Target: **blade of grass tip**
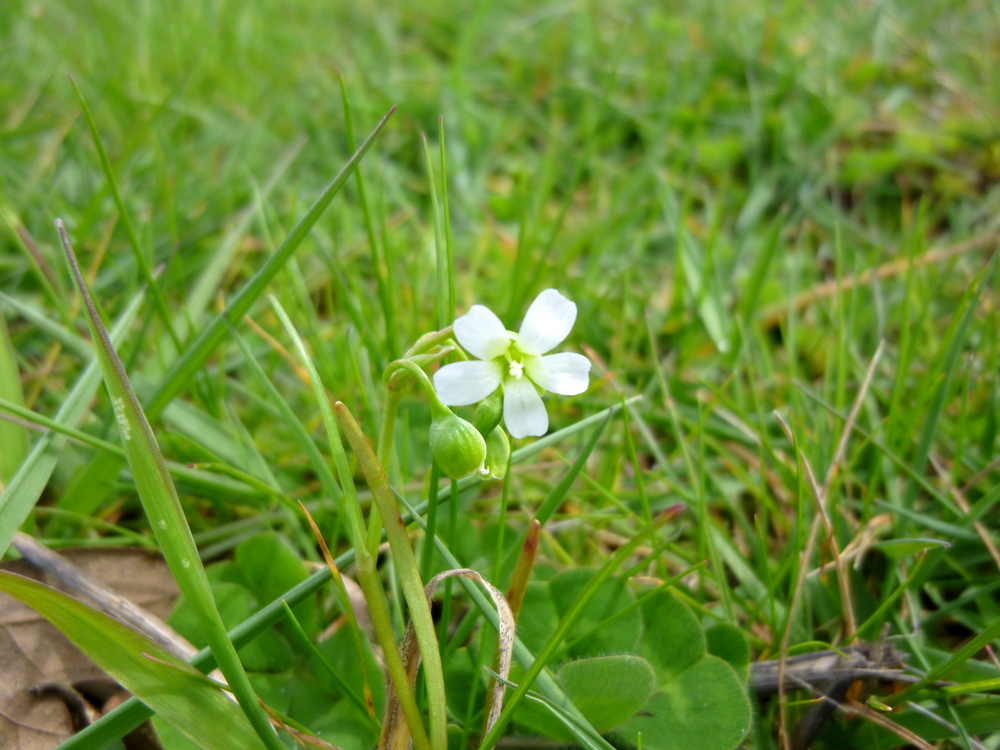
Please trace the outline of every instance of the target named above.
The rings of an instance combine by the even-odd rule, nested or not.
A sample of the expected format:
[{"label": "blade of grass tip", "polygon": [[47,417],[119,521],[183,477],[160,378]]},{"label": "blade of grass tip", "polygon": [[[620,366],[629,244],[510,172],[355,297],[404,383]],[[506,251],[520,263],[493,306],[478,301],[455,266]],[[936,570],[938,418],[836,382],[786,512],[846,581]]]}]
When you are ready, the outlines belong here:
[{"label": "blade of grass tip", "polygon": [[[137,727],[152,715],[151,711],[137,699],[131,698],[123,704],[73,736],[60,746],[60,750],[101,750]],[[236,648],[243,647],[283,617],[283,601],[293,608],[315,593],[331,579],[331,571],[324,567],[261,609],[228,633]],[[511,464],[524,461],[543,449],[599,422],[620,409],[620,405],[614,405],[511,453]],[[553,678],[544,672],[536,679],[539,689],[550,699],[564,705],[571,705]],[[466,588],[476,606],[493,626],[497,626],[497,612],[476,587],[470,583]],[[217,666],[210,648],[204,648],[190,663],[203,672],[209,672]],[[424,529],[425,523],[420,515],[427,512],[428,502],[422,502],[412,509],[400,495],[399,500],[407,507],[406,523],[415,522]],[[530,651],[515,637],[514,654],[522,666],[530,666],[534,658]],[[456,568],[461,566],[438,536],[432,540],[448,565]],[[350,549],[334,560],[339,569],[343,569],[356,561],[355,549]],[[480,480],[473,477],[459,482],[459,491]],[[641,398],[637,396],[627,400],[631,403]],[[143,298],[139,295],[135,300],[136,305]]]},{"label": "blade of grass tip", "polygon": [[[372,272],[376,280],[377,292],[382,308],[385,324],[387,361],[394,361],[398,355],[398,334],[393,300],[382,272],[382,266],[371,209],[368,200],[361,168],[355,170],[355,178],[359,201],[371,256]],[[344,113],[345,127],[348,148],[353,151],[356,147],[352,111],[344,77],[341,70],[337,67],[337,73]]]},{"label": "blade of grass tip", "polygon": [[111,164],[89,107],[73,77],[68,76],[81,107],[112,195],[138,266],[142,278],[154,302],[154,306],[162,320],[166,329],[178,352],[181,350],[181,342],[174,328],[169,310],[154,276],[124,202]]},{"label": "blade of grass tip", "polygon": [[400,582],[416,632],[417,641],[424,658],[424,673],[430,719],[429,737],[433,748],[447,748],[447,721],[443,669],[433,622],[414,554],[394,496],[382,467],[378,463],[371,446],[354,417],[343,403],[337,401],[335,408],[338,421],[354,451],[355,456],[371,490],[374,502],[378,504]]},{"label": "blade of grass tip", "polygon": [[146,636],[69,596],[29,579],[5,571],[0,573],[0,589],[35,609],[73,642],[86,655],[188,738],[207,750],[223,750],[234,747],[253,749],[263,747],[237,706],[223,693],[221,685],[209,679]]},{"label": "blade of grass tip", "polygon": [[450,318],[454,316],[456,303],[455,292],[454,257],[450,221],[450,210],[449,206],[446,149],[443,116],[438,117],[439,132],[440,164],[441,174],[441,194],[443,210],[443,218],[447,264],[448,289],[447,306]]},{"label": "blade of grass tip", "polygon": [[380,121],[282,243],[259,270],[236,294],[222,313],[218,314],[201,332],[195,340],[174,363],[147,405],[148,417],[158,419],[164,408],[182,390],[189,380],[205,363],[226,334],[227,324],[236,326],[309,233],[339,190],[382,131],[395,110],[394,105]]},{"label": "blade of grass tip", "polygon": [[425,133],[421,133],[429,184],[435,243],[436,271],[436,307],[438,315],[438,328],[442,329],[450,324],[454,311],[449,312],[447,291],[449,277],[447,251],[442,235],[439,201],[432,160],[427,138]]},{"label": "blade of grass tip", "polygon": [[[49,432],[37,441],[0,498],[0,557],[7,551],[14,534],[28,516],[45,488],[58,461],[67,438],[56,432]],[[96,358],[86,366],[55,415],[54,421],[65,426],[76,425],[87,411],[90,403],[101,381],[100,366]],[[133,322],[144,297],[144,291],[140,290],[132,299],[117,320],[111,333],[111,340],[116,343],[121,341]]]},{"label": "blade of grass tip", "polygon": [[141,501],[163,555],[183,594],[194,609],[220,667],[249,721],[266,746],[274,750],[283,750],[284,746],[274,732],[252,688],[216,607],[213,595],[179,499],[149,424],[144,415],[119,358],[104,328],[82,276],[63,224],[57,220],[57,227],[85,309],[88,324],[120,431],[126,456]]},{"label": "blade of grass tip", "polygon": [[643,541],[679,512],[676,506],[661,513],[634,536],[631,540],[616,551],[590,580],[567,611],[521,680],[493,728],[480,743],[481,750],[491,750],[525,694],[555,652],[566,633],[604,582],[612,575],[614,571],[632,552]]}]

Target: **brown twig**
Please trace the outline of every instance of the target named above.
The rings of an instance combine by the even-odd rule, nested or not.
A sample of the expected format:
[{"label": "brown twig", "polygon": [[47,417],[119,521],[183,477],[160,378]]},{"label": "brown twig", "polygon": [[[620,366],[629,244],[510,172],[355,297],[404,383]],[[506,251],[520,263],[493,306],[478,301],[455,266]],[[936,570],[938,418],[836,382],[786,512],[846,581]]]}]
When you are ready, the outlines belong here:
[{"label": "brown twig", "polygon": [[[800,311],[818,301],[869,283],[875,278],[882,279],[889,278],[905,272],[911,260],[904,257],[840,280],[821,283],[799,293],[792,299],[791,304],[786,300],[764,309],[760,314],[760,319],[763,326],[769,328],[776,326],[788,315],[790,309]],[[918,268],[944,261],[988,246],[1000,240],[1000,233],[991,233],[946,247],[930,250],[913,260],[913,267]]]}]

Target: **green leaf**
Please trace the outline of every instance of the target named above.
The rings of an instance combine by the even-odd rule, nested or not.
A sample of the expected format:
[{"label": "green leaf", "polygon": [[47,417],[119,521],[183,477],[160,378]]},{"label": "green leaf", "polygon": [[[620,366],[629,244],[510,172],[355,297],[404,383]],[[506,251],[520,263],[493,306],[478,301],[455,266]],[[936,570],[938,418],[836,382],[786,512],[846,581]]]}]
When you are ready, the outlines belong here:
[{"label": "green leaf", "polygon": [[[285,671],[293,667],[294,656],[286,640],[273,629],[269,629],[241,649],[240,656],[245,668],[250,671],[273,672]],[[260,608],[257,598],[246,588],[236,583],[213,583],[211,589],[223,623],[229,628],[234,627],[256,613]],[[182,595],[178,600],[168,623],[197,648],[203,648],[209,644],[195,611]]]},{"label": "green leaf", "polygon": [[741,629],[730,623],[720,623],[704,631],[706,639],[708,653],[722,659],[730,664],[741,680],[745,684],[749,676],[750,662],[750,650],[746,637]]},{"label": "green leaf", "polygon": [[[28,440],[27,429],[21,424],[0,419],[0,445],[4,446],[0,454],[0,483],[4,486],[12,480],[28,452]],[[0,397],[21,406],[24,404],[19,371],[14,350],[8,334],[3,315],[0,313]]]},{"label": "green leaf", "polygon": [[751,727],[750,705],[737,675],[727,663],[714,656],[706,655],[699,659],[694,665],[663,685],[661,691],[653,695],[638,714],[623,725],[617,732],[632,742],[641,731],[643,747],[649,750],[732,750],[740,744]]},{"label": "green leaf", "polygon": [[656,687],[656,675],[648,662],[640,657],[631,655],[616,655],[577,660],[564,665],[558,674],[558,680],[566,695],[598,731],[605,732],[622,724],[642,708]]},{"label": "green leaf", "polygon": [[289,234],[261,268],[233,297],[223,312],[218,314],[202,331],[171,368],[148,404],[149,414],[155,419],[182,389],[195,372],[202,367],[225,336],[227,328],[238,324],[303,241],[384,127],[395,110],[394,106],[382,119]]},{"label": "green leaf", "polygon": [[[241,543],[236,551],[236,559],[258,601],[267,602],[280,598],[282,594],[308,578],[309,574],[299,556],[274,532],[266,532],[253,537]],[[315,600],[311,598],[293,608],[293,612],[307,634],[313,635],[319,628],[319,617]]]},{"label": "green leaf", "polygon": [[687,669],[706,653],[706,638],[697,620],[686,605],[668,589],[649,598],[641,606],[643,630],[639,651],[653,666],[661,681],[667,681]]},{"label": "green leaf", "polygon": [[166,561],[181,590],[196,611],[220,668],[252,725],[266,745],[274,750],[283,749],[252,689],[215,605],[207,577],[168,469],[120,359],[105,329],[81,274],[62,222],[56,221],[65,251],[86,311],[87,321],[118,425],[126,457],[145,513]]},{"label": "green leaf", "polygon": [[[14,535],[31,511],[46,486],[59,458],[67,438],[60,433],[50,432],[45,434],[37,441],[0,498],[0,555],[6,552]],[[54,418],[56,422],[69,426],[75,426],[86,412],[100,383],[101,373],[99,364],[95,358],[85,368],[71,390],[64,399]],[[143,297],[141,290],[123,311],[110,334],[110,341],[118,343],[131,325],[142,301]]]},{"label": "green leaf", "polygon": [[936,548],[946,548],[952,546],[947,542],[930,538],[904,538],[890,540],[873,545],[888,556],[894,559],[919,553],[927,549]]},{"label": "green leaf", "polygon": [[[599,629],[576,644],[568,651],[572,657],[594,656],[611,652],[628,652],[634,649],[639,638],[641,625],[639,618],[633,616],[621,618]],[[566,636],[569,641],[584,634],[634,601],[634,597],[626,588],[621,579],[613,577],[604,582],[597,590],[586,609],[575,621]],[[564,616],[590,580],[598,574],[594,569],[578,568],[563,572],[551,579],[549,586],[558,618]]]},{"label": "green leaf", "polygon": [[529,650],[536,653],[543,647],[553,631],[558,626],[559,616],[554,603],[552,592],[547,582],[533,581],[527,585],[517,625],[517,632],[520,639]]},{"label": "green leaf", "polygon": [[20,600],[37,611],[72,641],[81,651],[179,731],[206,750],[229,750],[233,748],[260,748],[264,747],[237,705],[195,669],[171,654],[153,641],[102,613],[92,609],[72,598],[36,582],[7,572],[0,571],[0,590]]}]

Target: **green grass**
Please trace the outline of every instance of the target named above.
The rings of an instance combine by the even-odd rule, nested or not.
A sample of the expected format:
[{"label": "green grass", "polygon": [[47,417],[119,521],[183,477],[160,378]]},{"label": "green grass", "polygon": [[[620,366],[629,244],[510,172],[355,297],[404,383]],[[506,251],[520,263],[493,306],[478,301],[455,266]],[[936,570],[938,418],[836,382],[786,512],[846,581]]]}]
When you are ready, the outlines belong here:
[{"label": "green grass", "polygon": [[[710,558],[673,589],[704,628],[726,621],[742,629],[754,658],[777,658],[782,643],[845,643],[851,635],[835,568],[799,579],[833,558],[825,524],[806,551],[817,510],[807,472],[829,482],[825,504],[839,553],[864,552],[845,561],[855,624],[873,639],[884,621],[920,671],[968,683],[998,677],[982,646],[998,647],[997,565],[982,536],[1000,543],[998,416],[1000,412],[1000,272],[995,261],[1000,203],[1000,15],[988,3],[476,3],[458,10],[450,3],[146,2],[12,0],[0,8],[0,307],[0,395],[23,415],[0,425],[0,539],[7,543],[19,525],[54,546],[130,543],[153,535],[124,461],[101,446],[121,439],[104,389],[77,423],[97,382],[80,310],[52,222],[64,219],[104,324],[129,320],[147,277],[159,275],[116,347],[162,450],[201,555],[227,561],[254,532],[272,529],[307,562],[320,559],[308,528],[279,492],[308,504],[336,555],[349,553],[351,532],[320,411],[295,353],[281,352],[241,315],[291,352],[291,340],[265,297],[273,293],[304,340],[323,384],[377,439],[385,397],[381,373],[422,335],[478,303],[491,307],[513,331],[537,292],[554,286],[578,304],[580,317],[564,348],[593,356],[591,388],[579,397],[546,396],[553,433],[640,394],[602,429],[570,430],[513,471],[501,511],[502,483],[463,483],[456,507],[446,484],[431,526],[458,562],[483,572],[510,571],[531,517],[546,515],[534,582],[610,560],[609,534],[631,540],[656,513],[682,501],[689,509],[656,540],[656,559],[621,567],[663,581]],[[247,667],[255,691],[278,711],[311,729],[360,724],[336,680],[358,690],[355,641],[345,638],[337,655],[319,643],[334,678],[297,649],[292,665],[268,676]],[[490,608],[455,585],[448,611],[464,640],[442,646],[453,742],[470,746],[480,734],[484,684],[471,676],[489,639],[474,632]],[[429,408],[419,389],[406,389],[385,473],[413,506],[427,498]],[[557,684],[561,648],[603,619],[595,614],[545,650],[557,655],[517,711],[554,703],[549,733],[595,744]],[[944,742],[970,748],[970,734],[996,748],[1000,727],[977,714],[988,700],[917,689],[906,694],[957,727]],[[834,720],[819,743],[891,748],[893,740],[868,723]],[[778,699],[763,699],[745,743],[756,748],[780,748]],[[401,575],[383,558],[380,572],[393,625],[406,624]],[[87,433],[89,442],[38,433],[25,426],[23,407]],[[278,685],[321,684],[330,705],[280,705]],[[830,466],[874,352],[885,342],[838,467]],[[341,171],[393,104],[396,110],[352,174]],[[334,589],[324,585],[314,628],[336,617]],[[68,74],[84,96],[108,159],[105,167]],[[446,566],[414,531],[423,573]],[[518,660],[545,646],[522,620]],[[261,608],[279,594],[238,575]],[[789,692],[785,720],[791,728],[809,694]],[[947,730],[923,718],[911,727],[936,742]],[[545,729],[520,712],[507,732]],[[923,551],[898,540],[925,538],[951,543]],[[337,192],[324,210],[309,211],[333,180]],[[183,468],[195,464],[225,464],[228,473]],[[351,455],[363,505],[371,496]],[[297,608],[298,634],[316,635]],[[508,520],[498,549],[498,518]]]}]

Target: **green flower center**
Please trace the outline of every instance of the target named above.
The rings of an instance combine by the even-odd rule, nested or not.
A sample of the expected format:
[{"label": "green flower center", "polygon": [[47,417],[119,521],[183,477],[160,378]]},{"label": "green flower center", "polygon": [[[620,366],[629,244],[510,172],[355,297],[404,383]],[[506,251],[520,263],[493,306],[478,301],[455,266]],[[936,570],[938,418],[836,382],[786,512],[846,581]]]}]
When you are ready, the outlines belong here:
[{"label": "green flower center", "polygon": [[523,357],[522,353],[514,346],[513,342],[503,356],[508,363],[508,375],[516,379],[522,378],[524,374],[524,365],[522,361]]}]

